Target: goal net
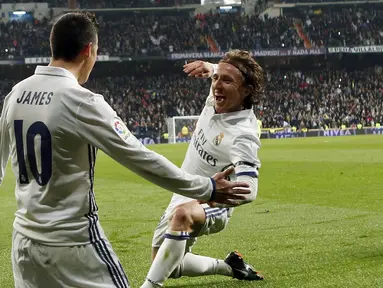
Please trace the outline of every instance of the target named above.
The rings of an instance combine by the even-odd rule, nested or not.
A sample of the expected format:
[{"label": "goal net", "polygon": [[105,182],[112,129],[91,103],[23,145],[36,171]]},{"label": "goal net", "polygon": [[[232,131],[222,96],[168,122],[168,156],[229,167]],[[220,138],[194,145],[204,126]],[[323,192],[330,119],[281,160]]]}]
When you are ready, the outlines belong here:
[{"label": "goal net", "polygon": [[194,132],[199,116],[174,116],[176,117],[168,118],[167,121],[168,132],[169,136],[168,139],[168,143],[175,144],[173,143],[186,142],[190,142],[191,137]]}]

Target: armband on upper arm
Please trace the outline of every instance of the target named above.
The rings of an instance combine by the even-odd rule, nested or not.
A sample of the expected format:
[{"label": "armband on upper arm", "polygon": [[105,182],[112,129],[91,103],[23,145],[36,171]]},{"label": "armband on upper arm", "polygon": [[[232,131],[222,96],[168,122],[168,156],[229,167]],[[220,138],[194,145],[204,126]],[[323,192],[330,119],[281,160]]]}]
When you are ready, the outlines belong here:
[{"label": "armband on upper arm", "polygon": [[239,176],[247,176],[255,178],[258,178],[258,173],[259,167],[254,163],[252,163],[244,161],[239,161],[233,165],[236,167],[243,166],[245,166],[250,167],[255,169],[243,169],[246,171],[237,172],[236,174],[237,178]]},{"label": "armband on upper arm", "polygon": [[243,165],[246,166],[254,167],[258,170],[259,169],[255,163],[252,163],[244,161],[239,161],[234,164],[235,167]]}]

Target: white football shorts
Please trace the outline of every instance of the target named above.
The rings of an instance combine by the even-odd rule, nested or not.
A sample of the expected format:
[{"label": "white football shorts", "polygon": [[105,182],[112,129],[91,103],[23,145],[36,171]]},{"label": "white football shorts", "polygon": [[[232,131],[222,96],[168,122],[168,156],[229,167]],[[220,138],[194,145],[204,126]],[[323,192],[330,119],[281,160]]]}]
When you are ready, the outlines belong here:
[{"label": "white football shorts", "polygon": [[[186,248],[185,253],[190,252],[198,237],[211,234],[217,233],[225,229],[229,221],[233,209],[223,208],[212,208],[206,204],[202,204],[203,209],[205,210],[206,218],[205,224],[201,228],[201,229],[190,234],[191,238],[187,240]],[[164,240],[165,233],[168,228],[169,221],[170,221],[173,214],[173,209],[168,208],[162,216],[157,227],[154,232],[152,243],[152,247],[159,248]]]},{"label": "white football shorts", "polygon": [[129,283],[126,275],[118,258],[107,240],[98,241],[93,244],[78,246],[70,246],[60,247],[43,245],[35,242],[14,230],[13,232],[12,255],[12,260],[15,288],[60,288],[64,287],[99,288],[129,288]]}]

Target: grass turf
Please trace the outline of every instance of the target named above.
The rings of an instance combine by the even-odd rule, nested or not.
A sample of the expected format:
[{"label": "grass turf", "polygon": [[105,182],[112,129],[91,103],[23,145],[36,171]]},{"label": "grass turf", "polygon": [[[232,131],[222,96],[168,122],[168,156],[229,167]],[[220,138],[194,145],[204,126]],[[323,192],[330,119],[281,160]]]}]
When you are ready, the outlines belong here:
[{"label": "grass turf", "polygon": [[[262,282],[242,282],[228,278],[217,276],[168,280],[166,287],[223,287],[305,287],[309,288],[336,287],[383,287],[383,195],[382,191],[383,163],[383,136],[355,136],[347,137],[264,140],[260,155],[261,161],[259,194],[256,202],[236,209],[227,229],[221,233],[200,238],[193,251],[199,254],[222,258],[230,251],[236,249],[243,253],[246,260],[264,273],[266,280]],[[150,248],[152,233],[170,198],[171,194],[153,185],[133,174],[103,154],[99,153],[95,175],[95,189],[101,223],[124,267],[133,287],[139,287],[150,267]],[[0,190],[0,232],[0,287],[5,288],[13,287],[10,253],[13,215],[15,210],[14,187],[14,178],[8,166],[7,176]],[[182,162],[187,145],[157,145],[149,147],[167,157],[179,166]]]}]

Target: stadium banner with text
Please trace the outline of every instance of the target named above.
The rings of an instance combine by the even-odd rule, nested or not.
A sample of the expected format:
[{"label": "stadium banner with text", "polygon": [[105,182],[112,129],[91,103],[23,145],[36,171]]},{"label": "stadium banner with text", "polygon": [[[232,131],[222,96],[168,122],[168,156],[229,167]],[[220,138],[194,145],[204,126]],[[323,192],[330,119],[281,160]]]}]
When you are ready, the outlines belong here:
[{"label": "stadium banner with text", "polygon": [[[278,57],[289,56],[294,56],[315,55],[321,55],[326,54],[327,50],[326,48],[320,48],[312,49],[302,48],[298,49],[288,48],[282,48],[278,49],[256,50],[252,50],[251,53],[254,57],[265,57],[274,56]],[[218,58],[222,58],[227,51],[221,51],[219,52],[198,52],[172,53],[168,55],[168,59],[172,60],[191,59],[195,59]]]},{"label": "stadium banner with text", "polygon": [[[51,59],[51,57],[30,57],[23,60],[25,60],[25,64],[46,64],[50,63]],[[115,59],[111,59],[114,57],[109,57],[109,55],[98,55],[97,57],[97,61],[105,62],[108,61],[116,61]]]},{"label": "stadium banner with text", "polygon": [[149,145],[163,143],[163,141],[161,141],[160,137],[155,138],[146,136],[147,135],[135,135],[138,140],[144,145]]},{"label": "stadium banner with text", "polygon": [[312,130],[305,132],[296,132],[278,131],[274,133],[262,133],[261,138],[276,139],[293,138],[316,137],[331,137],[344,136],[367,135],[377,135],[375,134],[383,135],[383,127],[379,128],[370,128],[356,129],[352,128],[344,129],[339,129],[317,130]]},{"label": "stadium banner with text", "polygon": [[383,45],[379,45],[377,46],[365,46],[345,47],[328,47],[328,53],[358,53],[356,54],[363,53],[382,53],[383,51]]},{"label": "stadium banner with text", "polygon": [[[254,57],[285,57],[306,56],[310,56],[330,54],[337,54],[346,53],[353,54],[376,53],[383,53],[383,45],[379,45],[375,46],[367,46],[345,47],[333,47],[311,48],[310,49],[304,48],[283,48],[275,49],[253,50],[251,52]],[[166,56],[157,56],[149,55],[125,57],[117,57],[106,55],[97,55],[97,61],[102,62],[118,62],[125,61],[148,60],[156,60],[167,59],[172,60],[197,59],[222,58],[227,51],[213,52],[206,51],[204,52],[189,52],[171,53]],[[32,64],[48,64],[52,58],[42,56],[40,57],[30,57],[15,59],[0,59],[0,65]]]},{"label": "stadium banner with text", "polygon": [[[294,138],[317,137],[335,137],[344,136],[367,135],[383,135],[383,127],[377,128],[370,127],[366,127],[361,129],[351,128],[343,129],[332,129],[324,130],[318,129],[305,132],[300,131],[294,132],[290,132],[282,130],[272,133],[269,131],[263,131],[261,135],[261,139],[281,139]],[[168,143],[168,139],[164,139],[163,137],[155,137],[151,135],[139,134],[135,134],[136,137],[142,144],[147,145],[166,143]],[[177,138],[176,143],[190,143],[191,137],[185,138]]]}]

